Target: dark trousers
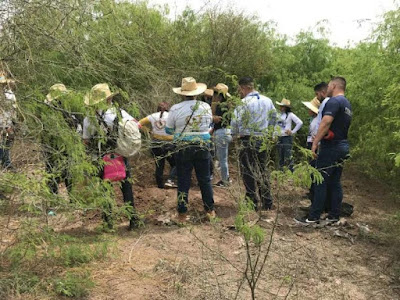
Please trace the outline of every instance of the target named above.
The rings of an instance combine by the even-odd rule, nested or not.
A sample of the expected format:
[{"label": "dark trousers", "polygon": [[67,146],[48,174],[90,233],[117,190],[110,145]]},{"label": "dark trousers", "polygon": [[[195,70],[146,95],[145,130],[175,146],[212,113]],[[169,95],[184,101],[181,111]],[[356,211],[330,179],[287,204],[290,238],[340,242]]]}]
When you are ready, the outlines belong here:
[{"label": "dark trousers", "polygon": [[213,192],[210,179],[210,163],[211,157],[209,147],[195,144],[188,144],[178,151],[176,159],[178,182],[178,206],[177,208],[179,213],[185,213],[188,209],[188,197],[191,181],[191,174],[194,167],[197,179],[201,192],[205,211],[210,211],[214,210],[214,205]]},{"label": "dark trousers", "polygon": [[270,173],[267,166],[268,164],[268,157],[266,149],[260,152],[262,141],[263,140],[255,138],[249,139],[241,138],[240,165],[241,173],[246,190],[246,196],[252,200],[257,210],[260,205],[262,209],[270,209],[273,202],[270,189]]},{"label": "dark trousers", "polygon": [[46,159],[46,172],[49,174],[56,174],[58,173],[59,175],[49,179],[47,183],[48,186],[50,190],[53,194],[58,194],[59,189],[58,188],[58,184],[63,181],[67,189],[68,193],[70,193],[72,189],[72,184],[70,174],[69,174],[67,169],[63,167],[61,171],[57,166],[57,163],[55,159],[50,155],[43,154],[47,156]]},{"label": "dark trousers", "polygon": [[8,139],[6,135],[5,134],[2,134],[1,138],[0,136],[0,159],[1,165],[3,168],[7,168],[11,166],[10,153],[10,149],[12,145],[12,140]]},{"label": "dark trousers", "polygon": [[[315,187],[315,183],[312,182],[309,190],[308,197],[312,203],[312,200],[313,202]],[[316,161],[315,159],[311,159],[309,162],[309,163],[312,167],[316,168]],[[312,144],[311,142],[307,142],[307,149],[311,150],[312,146]],[[311,176],[312,180],[314,179],[313,176]]]},{"label": "dark trousers", "polygon": [[[131,176],[129,163],[128,162],[127,158],[124,158],[125,167],[126,171],[126,175],[125,179],[121,182],[121,191],[123,195],[123,201],[128,204],[130,204],[131,209],[134,214],[134,198],[132,185],[130,181]],[[111,220],[110,216],[112,209],[110,205],[109,207],[105,207],[103,211],[103,218],[105,221],[111,225]],[[138,217],[133,214],[131,217],[131,226],[133,222]],[[99,172],[99,175],[102,179],[104,170],[102,168]]]},{"label": "dark trousers", "polygon": [[287,167],[291,170],[293,170],[292,154],[293,138],[292,136],[280,136],[278,140],[277,148],[279,157],[279,166],[281,170],[282,168],[286,166]]},{"label": "dark trousers", "polygon": [[329,216],[337,218],[340,216],[341,205],[343,197],[342,187],[340,181],[342,173],[344,160],[348,157],[349,151],[349,143],[344,139],[343,141],[321,143],[320,150],[316,163],[318,169],[321,173],[324,179],[322,183],[315,186],[314,200],[313,200],[309,214],[309,217],[319,219],[322,212],[323,211],[327,201],[329,200]]},{"label": "dark trousers", "polygon": [[171,143],[160,141],[153,141],[151,151],[155,159],[156,170],[155,171],[155,175],[157,186],[160,188],[164,188],[164,182],[163,175],[165,164],[166,159],[171,167],[170,179],[173,179],[174,175],[174,168],[176,164],[175,160],[174,147]]}]

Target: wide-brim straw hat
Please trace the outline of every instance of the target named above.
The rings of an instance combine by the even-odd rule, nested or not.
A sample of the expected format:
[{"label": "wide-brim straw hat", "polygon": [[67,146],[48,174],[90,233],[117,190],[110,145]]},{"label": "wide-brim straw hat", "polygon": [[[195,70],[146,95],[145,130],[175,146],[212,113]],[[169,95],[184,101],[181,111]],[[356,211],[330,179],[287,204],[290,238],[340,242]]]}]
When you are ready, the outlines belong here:
[{"label": "wide-brim straw hat", "polygon": [[230,98],[231,96],[229,92],[228,93],[228,89],[229,89],[227,85],[223,83],[219,83],[212,89],[218,93],[222,93],[224,96]]},{"label": "wide-brim straw hat", "polygon": [[11,79],[7,79],[6,74],[2,72],[0,72],[0,84],[3,84],[14,83],[15,81]]},{"label": "wide-brim straw hat", "polygon": [[177,87],[172,89],[174,93],[185,96],[195,96],[204,93],[207,88],[206,84],[202,83],[197,83],[196,80],[192,77],[187,77],[182,79],[181,87]]},{"label": "wide-brim straw hat", "polygon": [[46,96],[45,102],[50,103],[54,100],[61,96],[63,94],[67,92],[67,89],[65,85],[61,83],[56,83],[58,84],[55,84],[49,88],[49,92]]},{"label": "wide-brim straw hat", "polygon": [[281,102],[276,101],[276,104],[280,106],[283,106],[291,108],[291,104],[290,100],[288,100],[284,98],[283,98]]},{"label": "wide-brim straw hat", "polygon": [[89,106],[97,104],[101,102],[106,101],[118,94],[118,92],[116,92],[112,93],[107,83],[101,83],[94,86],[93,86],[89,93],[87,93],[84,97],[84,101],[85,105]]},{"label": "wide-brim straw hat", "polygon": [[214,91],[213,89],[206,89],[204,93],[204,95],[208,96],[209,97],[213,97]]},{"label": "wide-brim straw hat", "polygon": [[316,114],[318,114],[320,105],[320,101],[316,97],[309,101],[310,102],[302,101],[302,102],[305,106]]}]

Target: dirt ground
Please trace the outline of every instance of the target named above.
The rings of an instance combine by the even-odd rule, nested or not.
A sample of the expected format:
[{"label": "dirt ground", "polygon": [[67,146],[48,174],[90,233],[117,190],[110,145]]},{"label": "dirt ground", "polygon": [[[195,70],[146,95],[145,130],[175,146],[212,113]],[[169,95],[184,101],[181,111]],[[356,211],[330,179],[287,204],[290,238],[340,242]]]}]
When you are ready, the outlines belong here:
[{"label": "dirt ground", "polygon": [[[235,167],[231,165],[232,186],[228,189],[214,188],[214,196],[218,221],[211,224],[205,220],[199,189],[193,179],[189,196],[191,221],[183,225],[172,222],[176,207],[176,189],[158,189],[153,178],[153,163],[148,157],[144,156],[131,161],[136,180],[134,187],[135,200],[138,210],[144,217],[145,226],[133,232],[126,231],[128,222],[120,223],[115,233],[103,234],[113,240],[113,252],[107,261],[97,261],[89,266],[96,286],[87,298],[92,300],[119,299],[133,300],[182,299],[250,299],[250,291],[245,281],[239,290],[246,264],[246,249],[243,239],[233,226],[237,210],[236,197],[243,189]],[[379,233],[381,223],[399,209],[399,203],[390,193],[389,188],[365,178],[348,166],[343,177],[344,201],[354,205],[355,210],[352,216],[343,220],[341,226],[311,227],[301,227],[292,220],[299,212],[298,207],[309,204],[304,198],[306,189],[291,187],[290,182],[279,190],[273,184],[277,209],[262,215],[257,224],[264,228],[268,238],[277,219],[270,251],[256,291],[256,299],[400,299],[399,275],[390,267],[399,259],[397,248],[372,238]],[[64,228],[58,217],[52,221],[60,230],[80,234],[95,233],[95,228],[101,220],[99,215],[94,215],[89,222],[77,223]]]},{"label": "dirt ground", "polygon": [[[250,299],[250,292],[246,284],[237,292],[246,264],[246,252],[243,239],[233,226],[237,209],[234,197],[242,187],[236,171],[232,168],[234,183],[230,189],[214,189],[216,208],[219,221],[213,225],[204,221],[199,188],[194,183],[189,195],[191,222],[182,227],[169,222],[175,212],[176,202],[176,190],[161,190],[156,187],[150,171],[140,174],[140,170],[151,169],[150,165],[146,168],[137,166],[138,181],[135,185],[136,202],[140,211],[147,214],[145,227],[134,232],[126,232],[126,224],[121,224],[115,246],[118,254],[115,258],[95,266],[93,273],[97,285],[88,299],[236,299]],[[304,189],[287,187],[274,196],[279,200],[280,208],[263,216],[258,224],[270,234],[277,213],[278,219],[271,249],[256,292],[256,299],[400,299],[398,280],[392,272],[390,266],[398,257],[395,250],[368,237],[378,230],[380,223],[396,210],[396,204],[386,187],[366,179],[359,174],[347,168],[343,182],[345,201],[354,205],[355,211],[352,216],[343,220],[344,225],[318,228],[305,228],[294,223],[293,218],[298,212],[297,207],[307,204]]]}]

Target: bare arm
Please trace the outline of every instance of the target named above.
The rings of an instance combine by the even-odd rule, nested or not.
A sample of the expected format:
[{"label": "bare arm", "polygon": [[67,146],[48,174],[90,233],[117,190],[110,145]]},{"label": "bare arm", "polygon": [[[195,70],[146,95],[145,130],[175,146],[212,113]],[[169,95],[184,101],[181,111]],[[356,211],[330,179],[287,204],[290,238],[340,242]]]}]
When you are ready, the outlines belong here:
[{"label": "bare arm", "polygon": [[318,147],[318,145],[319,143],[328,132],[329,129],[334,119],[334,117],[327,115],[325,115],[322,119],[316,135],[313,142],[312,149],[311,149],[314,154],[315,157],[316,155],[316,150]]}]

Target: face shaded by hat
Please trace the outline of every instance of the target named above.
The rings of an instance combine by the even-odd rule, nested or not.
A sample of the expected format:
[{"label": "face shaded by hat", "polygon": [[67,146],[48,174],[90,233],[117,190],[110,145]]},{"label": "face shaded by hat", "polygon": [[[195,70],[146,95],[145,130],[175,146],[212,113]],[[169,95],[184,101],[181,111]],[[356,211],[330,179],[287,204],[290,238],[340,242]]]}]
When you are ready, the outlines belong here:
[{"label": "face shaded by hat", "polygon": [[93,86],[89,93],[87,93],[84,97],[84,101],[85,105],[90,106],[97,104],[101,102],[106,101],[118,94],[118,92],[116,92],[112,93],[107,83],[101,83],[94,86]]},{"label": "face shaded by hat", "polygon": [[306,102],[304,101],[302,102],[305,106],[316,114],[318,114],[320,105],[320,101],[316,97],[311,100],[312,101]]},{"label": "face shaded by hat", "polygon": [[283,98],[281,102],[276,101],[276,104],[280,106],[287,107],[291,108],[291,104],[290,100],[288,100],[284,98]]},{"label": "face shaded by hat", "polygon": [[230,98],[231,96],[229,92],[228,91],[228,86],[226,84],[222,83],[219,83],[212,89],[219,94],[223,94],[225,96],[223,97],[227,97]]},{"label": "face shaded by hat", "polygon": [[203,93],[207,88],[206,84],[202,83],[197,83],[195,79],[192,77],[187,77],[182,79],[181,87],[179,87],[173,88],[173,92],[180,95],[187,96],[196,96]]},{"label": "face shaded by hat", "polygon": [[49,88],[49,92],[46,96],[45,102],[47,103],[51,103],[53,101],[57,99],[62,95],[68,92],[68,91],[65,85],[61,83],[58,83],[53,85]]}]

